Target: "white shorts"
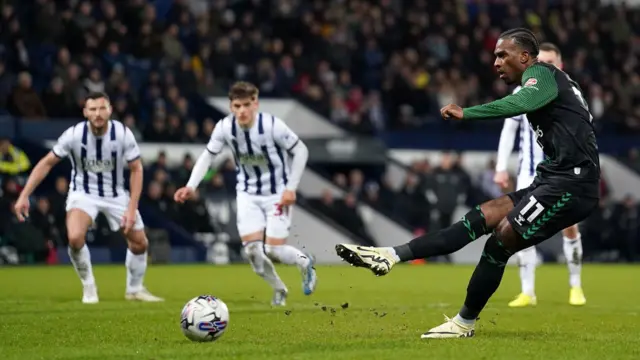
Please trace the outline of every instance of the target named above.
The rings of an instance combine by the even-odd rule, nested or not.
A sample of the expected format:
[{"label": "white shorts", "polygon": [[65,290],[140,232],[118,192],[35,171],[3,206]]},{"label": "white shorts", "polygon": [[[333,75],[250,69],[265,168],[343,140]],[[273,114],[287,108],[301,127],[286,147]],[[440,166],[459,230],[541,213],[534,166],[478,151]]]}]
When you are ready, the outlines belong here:
[{"label": "white shorts", "polygon": [[[122,220],[124,215],[127,210],[129,202],[129,196],[122,195],[115,198],[111,197],[100,197],[79,192],[69,192],[66,202],[66,211],[68,212],[72,209],[79,209],[86,213],[95,221],[98,213],[102,213],[107,219],[110,227],[112,231],[117,231],[121,229]],[[144,224],[138,210],[133,230],[144,230]]]},{"label": "white shorts", "polygon": [[[290,229],[292,216],[292,206],[284,209],[280,206],[281,194],[271,195],[266,196],[260,195],[252,195],[242,192],[237,192],[237,225],[240,237],[261,231],[266,230],[266,236],[271,238],[284,239],[288,237]],[[258,241],[263,239],[254,239]]]},{"label": "white shorts", "polygon": [[516,190],[520,190],[528,187],[533,183],[535,176],[535,175],[532,176],[527,173],[523,174],[519,174],[517,178],[516,189]]}]

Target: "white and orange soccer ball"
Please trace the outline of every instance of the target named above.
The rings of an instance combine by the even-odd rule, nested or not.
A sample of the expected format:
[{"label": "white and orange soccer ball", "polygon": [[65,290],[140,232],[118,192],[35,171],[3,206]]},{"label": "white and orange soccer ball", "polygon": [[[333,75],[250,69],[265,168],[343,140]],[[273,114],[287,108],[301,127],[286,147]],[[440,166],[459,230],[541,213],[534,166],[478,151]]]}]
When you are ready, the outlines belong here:
[{"label": "white and orange soccer ball", "polygon": [[229,323],[229,313],[227,305],[219,298],[209,295],[202,295],[189,300],[182,310],[180,323],[182,331],[187,338],[195,342],[211,342],[219,339],[226,330]]}]

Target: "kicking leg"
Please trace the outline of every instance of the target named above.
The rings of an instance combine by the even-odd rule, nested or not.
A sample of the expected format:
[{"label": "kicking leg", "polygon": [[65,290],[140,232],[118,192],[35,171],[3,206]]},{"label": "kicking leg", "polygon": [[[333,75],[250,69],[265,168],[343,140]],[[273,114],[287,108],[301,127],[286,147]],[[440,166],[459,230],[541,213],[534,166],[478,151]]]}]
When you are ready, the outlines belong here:
[{"label": "kicking leg", "polygon": [[569,302],[571,305],[580,306],[586,304],[586,300],[581,285],[581,278],[582,260],[583,252],[580,232],[577,224],[574,225],[563,230],[563,251],[566,259],[569,272],[569,281],[571,289]]},{"label": "kicking leg", "polygon": [[128,246],[126,257],[125,264],[127,270],[125,299],[147,302],[160,302],[165,300],[152,294],[145,288],[143,283],[147,267],[147,258],[148,240],[142,226],[142,229],[130,231],[128,235],[126,235]]},{"label": "kicking leg", "polygon": [[472,209],[458,222],[445,229],[420,236],[405,244],[391,248],[383,248],[367,247],[344,244],[336,245],[337,254],[352,265],[371,269],[377,275],[386,275],[396,263],[434,256],[452,254],[483,235],[490,233],[509,212],[513,207],[513,202],[507,195],[484,203]]},{"label": "kicking leg", "polygon": [[[445,323],[430,330],[421,337],[426,338],[446,338],[469,337],[474,335],[474,324],[480,313],[499,286],[504,273],[505,266],[510,256],[520,250],[537,245],[555,234],[569,225],[577,223],[585,219],[598,204],[598,197],[574,195],[564,189],[572,187],[570,183],[561,183],[560,186],[549,184],[533,186],[524,199],[520,196],[520,192],[510,194],[517,204],[509,214],[500,223],[486,243],[480,260],[468,285],[466,298],[461,310],[453,319],[447,319]],[[523,201],[517,201],[519,197]]]},{"label": "kicking leg", "polygon": [[99,302],[95,280],[92,270],[90,252],[85,242],[86,235],[89,228],[93,222],[93,217],[83,210],[73,208],[67,211],[66,222],[68,239],[69,243],[68,248],[68,252],[71,262],[83,285],[83,295],[82,302],[88,304],[93,304]]},{"label": "kicking leg", "polygon": [[520,294],[515,299],[509,303],[509,307],[519,307],[534,306],[538,303],[535,294],[535,273],[537,262],[537,252],[535,246],[530,247],[520,251],[516,254],[518,262],[521,284],[522,289]]}]

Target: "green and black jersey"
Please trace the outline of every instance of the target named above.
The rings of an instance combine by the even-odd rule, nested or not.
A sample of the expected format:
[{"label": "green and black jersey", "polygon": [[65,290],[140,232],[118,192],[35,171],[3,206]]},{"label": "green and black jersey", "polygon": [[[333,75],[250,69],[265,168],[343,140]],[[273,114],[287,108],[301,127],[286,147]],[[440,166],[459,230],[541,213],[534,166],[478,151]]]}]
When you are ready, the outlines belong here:
[{"label": "green and black jersey", "polygon": [[522,89],[516,93],[490,103],[463,109],[464,115],[463,119],[483,119],[509,117],[525,113],[533,129],[538,143],[542,148],[546,158],[537,168],[538,176],[542,178],[562,177],[588,181],[598,180],[600,172],[599,158],[595,134],[587,104],[578,85],[566,73],[552,65],[544,63],[534,63],[525,70],[522,77]]}]

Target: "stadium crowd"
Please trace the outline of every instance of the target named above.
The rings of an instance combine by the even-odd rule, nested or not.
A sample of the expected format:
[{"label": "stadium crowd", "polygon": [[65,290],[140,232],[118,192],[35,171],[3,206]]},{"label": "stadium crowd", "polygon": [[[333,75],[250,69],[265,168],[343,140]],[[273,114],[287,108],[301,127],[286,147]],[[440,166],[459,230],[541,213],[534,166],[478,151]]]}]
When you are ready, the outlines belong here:
[{"label": "stadium crowd", "polygon": [[[417,128],[439,121],[438,108],[449,102],[472,105],[506,95],[510,90],[491,73],[492,50],[501,29],[520,26],[531,27],[542,40],[556,42],[563,51],[565,68],[586,92],[598,128],[604,132],[640,132],[638,38],[640,11],[622,6],[601,6],[594,0],[525,2],[514,0],[496,2],[400,1],[277,1],[183,0],[145,1],[34,0],[2,2],[0,16],[0,110],[27,121],[54,121],[58,118],[81,118],[82,101],[87,91],[106,91],[112,99],[114,115],[132,129],[138,141],[166,143],[205,143],[216,124],[203,98],[223,95],[231,82],[242,79],[257,83],[263,97],[295,97],[347,130],[371,136],[389,130]],[[491,164],[480,179],[471,179],[458,164],[458,155],[445,156],[441,164],[415,163],[401,190],[392,189],[382,177],[372,177],[357,169],[332,174],[335,183],[350,192],[344,199],[335,199],[329,194],[318,200],[318,207],[363,238],[369,238],[364,222],[355,209],[357,201],[365,201],[420,232],[440,227],[449,223],[455,206],[493,197],[500,191],[491,183]],[[212,200],[234,197],[234,164],[226,164],[220,172],[210,174],[197,202],[178,211],[168,195],[187,178],[193,159],[187,157],[179,169],[168,169],[162,153],[148,169],[145,201],[161,209],[192,233],[214,231],[222,226],[210,204]],[[619,205],[603,201],[603,208],[588,224],[595,251],[626,247],[625,254],[635,254],[640,232],[637,205],[631,197]],[[37,201],[37,212],[44,214],[37,224],[58,224],[42,231],[45,239],[64,242],[61,209],[66,182],[58,180],[54,196]],[[2,212],[6,210],[21,181],[3,181]],[[2,148],[3,162],[19,161],[19,154]],[[629,151],[628,166],[639,171],[637,150]],[[4,179],[13,179],[14,174],[0,168]]]}]

